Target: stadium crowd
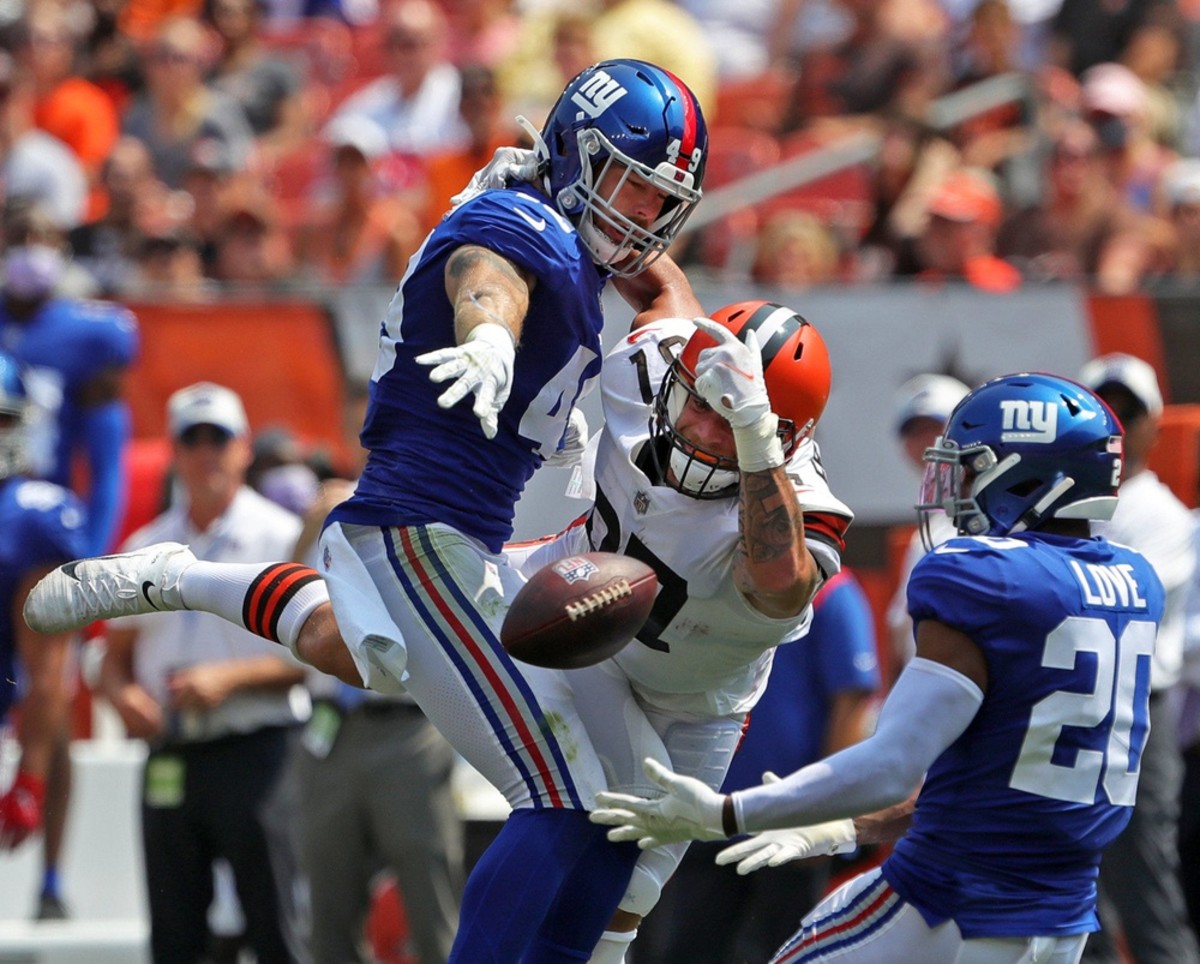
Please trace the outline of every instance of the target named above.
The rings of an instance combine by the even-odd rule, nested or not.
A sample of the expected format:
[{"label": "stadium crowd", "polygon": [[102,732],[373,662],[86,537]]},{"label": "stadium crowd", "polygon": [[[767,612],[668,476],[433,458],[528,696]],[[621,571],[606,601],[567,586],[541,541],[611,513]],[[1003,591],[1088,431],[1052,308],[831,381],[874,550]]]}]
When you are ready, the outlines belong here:
[{"label": "stadium crowd", "polygon": [[0,24],[1,166],[7,195],[32,195],[47,205],[68,235],[77,294],[207,299],[232,286],[268,293],[314,285],[392,284],[452,196],[500,144],[521,143],[518,113],[539,126],[563,83],[589,62],[614,56],[635,56],[667,67],[696,91],[712,131],[707,189],[865,136],[868,150],[826,175],[723,214],[679,241],[675,254],[684,266],[791,287],[898,278],[961,278],[992,292],[1042,280],[1090,281],[1101,292],[1119,292],[1200,274],[1200,108],[1195,77],[1200,21],[1194,4],[1164,0],[1106,5],[1074,0],[884,0],[770,0],[732,5],[704,0],[600,0],[569,4],[547,0],[106,0],[29,0],[4,7],[15,19]]}]

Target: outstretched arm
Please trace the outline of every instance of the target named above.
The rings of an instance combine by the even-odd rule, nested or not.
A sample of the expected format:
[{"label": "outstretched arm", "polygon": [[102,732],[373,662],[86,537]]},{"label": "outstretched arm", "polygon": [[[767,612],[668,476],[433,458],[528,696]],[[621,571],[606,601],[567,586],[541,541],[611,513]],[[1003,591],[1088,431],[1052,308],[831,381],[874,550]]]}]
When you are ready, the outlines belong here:
[{"label": "outstretched arm", "polygon": [[626,278],[618,277],[613,279],[614,286],[636,313],[630,328],[635,329],[661,318],[689,318],[703,315],[704,311],[682,269],[667,254],[663,254],[638,275]]}]

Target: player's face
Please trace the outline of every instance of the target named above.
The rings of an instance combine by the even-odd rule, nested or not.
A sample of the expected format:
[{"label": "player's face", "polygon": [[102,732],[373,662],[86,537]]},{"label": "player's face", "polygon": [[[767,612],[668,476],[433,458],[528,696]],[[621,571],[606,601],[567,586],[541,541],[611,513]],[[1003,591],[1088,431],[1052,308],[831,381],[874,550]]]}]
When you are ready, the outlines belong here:
[{"label": "player's face", "polygon": [[[668,196],[640,175],[616,164],[609,167],[598,184],[597,195],[607,199],[610,207],[642,228],[646,228],[658,218]],[[616,227],[602,222],[600,226],[613,240],[620,241],[622,236]]]},{"label": "player's face", "polygon": [[687,400],[675,422],[676,431],[703,453],[725,459],[736,460],[736,448],[729,422],[697,395],[688,392]]},{"label": "player's face", "polygon": [[174,443],[174,464],[179,480],[192,502],[213,502],[232,497],[242,483],[251,458],[249,442],[245,437],[232,436],[218,427],[210,425],[197,425],[187,429]]}]

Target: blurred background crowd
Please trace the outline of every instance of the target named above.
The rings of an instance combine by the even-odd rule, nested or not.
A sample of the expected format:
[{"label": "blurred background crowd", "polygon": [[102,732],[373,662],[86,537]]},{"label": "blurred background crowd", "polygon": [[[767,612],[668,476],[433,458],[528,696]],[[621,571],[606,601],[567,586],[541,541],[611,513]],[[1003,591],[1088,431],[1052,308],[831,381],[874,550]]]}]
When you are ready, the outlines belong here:
[{"label": "blurred background crowd", "polygon": [[589,62],[617,55],[646,59],[671,69],[698,93],[712,132],[706,202],[675,254],[690,269],[791,287],[900,278],[962,278],[987,291],[1047,280],[1086,281],[1111,294],[1200,275],[1200,110],[1196,66],[1200,48],[1200,4],[1184,0],[746,0],[240,0],[29,0],[0,7],[0,167],[7,195],[33,196],[45,204],[69,242],[71,283],[78,295],[204,300],[227,288],[294,291],[310,286],[392,283],[449,199],[500,144],[520,143],[517,113],[539,125],[564,82]]}]

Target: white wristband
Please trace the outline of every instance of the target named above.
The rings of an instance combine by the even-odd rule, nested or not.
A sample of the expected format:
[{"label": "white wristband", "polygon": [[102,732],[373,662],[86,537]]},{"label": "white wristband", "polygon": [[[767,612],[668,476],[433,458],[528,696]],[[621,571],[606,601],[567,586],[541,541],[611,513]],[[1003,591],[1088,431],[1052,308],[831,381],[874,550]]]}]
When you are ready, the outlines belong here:
[{"label": "white wristband", "polygon": [[731,426],[736,448],[739,471],[745,472],[768,471],[783,465],[785,461],[782,446],[777,434],[778,428],[778,416],[769,412],[746,427]]},{"label": "white wristband", "polygon": [[491,345],[504,354],[512,356],[515,349],[515,338],[511,330],[501,323],[483,322],[472,329],[467,335],[463,342],[482,341]]}]

